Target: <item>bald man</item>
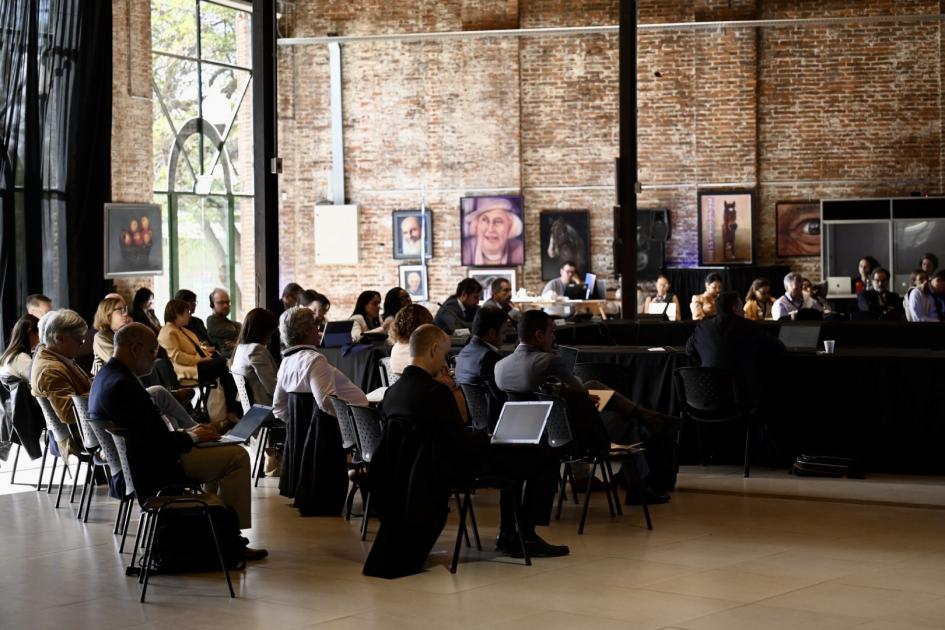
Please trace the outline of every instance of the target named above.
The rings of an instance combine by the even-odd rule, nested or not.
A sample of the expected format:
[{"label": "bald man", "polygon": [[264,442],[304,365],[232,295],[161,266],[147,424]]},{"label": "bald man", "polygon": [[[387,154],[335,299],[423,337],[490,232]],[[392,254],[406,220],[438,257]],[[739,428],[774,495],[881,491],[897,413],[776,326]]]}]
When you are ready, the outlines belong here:
[{"label": "bald man", "polygon": [[[151,497],[162,487],[179,483],[196,481],[204,483],[208,492],[216,492],[222,501],[237,512],[241,529],[251,528],[250,460],[247,451],[240,445],[229,445],[210,448],[193,448],[196,443],[219,440],[219,436],[210,426],[200,425],[181,431],[171,431],[138,378],[151,373],[158,348],[157,338],[151,329],[139,323],[131,323],[119,329],[114,338],[115,347],[113,356],[97,374],[90,393],[89,412],[92,419],[109,422],[127,431],[127,438],[137,458],[142,478],[135,477],[136,492],[143,497]],[[245,560],[256,560],[268,555],[266,551],[246,547]]]},{"label": "bald man", "polygon": [[[516,480],[516,489],[502,491],[500,532],[495,550],[515,557],[524,556],[515,532],[514,505],[522,497],[520,510],[522,533],[530,555],[547,557],[568,555],[568,547],[548,544],[536,534],[535,525],[548,525],[558,477],[558,456],[549,448],[512,448],[491,446],[488,433],[469,430],[463,423],[451,391],[456,387],[446,370],[446,357],[450,349],[450,338],[435,325],[420,326],[411,336],[409,342],[411,361],[397,382],[387,390],[382,406],[390,427],[378,452],[394,452],[375,459],[372,464],[378,484],[370,490],[382,507],[381,527],[364,568],[366,576],[397,577],[419,572],[444,526],[448,511],[449,489],[466,483],[475,476],[494,474]],[[395,459],[409,457],[410,444],[430,444],[431,468]],[[415,471],[405,476],[401,472],[406,465]],[[528,482],[522,495],[522,482]]]}]

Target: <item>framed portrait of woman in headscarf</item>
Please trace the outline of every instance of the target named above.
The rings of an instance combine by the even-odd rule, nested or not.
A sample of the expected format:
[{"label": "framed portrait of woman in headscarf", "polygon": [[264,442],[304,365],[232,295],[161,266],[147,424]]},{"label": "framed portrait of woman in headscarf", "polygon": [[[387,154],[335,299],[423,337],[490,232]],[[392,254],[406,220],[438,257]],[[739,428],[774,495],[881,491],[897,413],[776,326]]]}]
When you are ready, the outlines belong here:
[{"label": "framed portrait of woman in headscarf", "polygon": [[463,266],[490,267],[515,266],[524,264],[524,228],[522,196],[489,196],[487,197],[466,197],[461,199],[461,218],[462,262]]}]

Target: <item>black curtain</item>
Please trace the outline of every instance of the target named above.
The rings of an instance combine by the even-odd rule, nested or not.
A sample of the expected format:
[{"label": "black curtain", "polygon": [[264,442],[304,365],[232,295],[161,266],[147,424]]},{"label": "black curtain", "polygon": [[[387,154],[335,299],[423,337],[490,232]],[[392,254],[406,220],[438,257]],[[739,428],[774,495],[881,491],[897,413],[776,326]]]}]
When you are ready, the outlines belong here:
[{"label": "black curtain", "polygon": [[0,4],[0,210],[0,335],[6,334],[25,309],[25,295],[35,292],[49,293],[57,307],[71,307],[89,319],[109,283],[104,282],[102,257],[103,205],[110,197],[111,83],[111,3],[76,0],[3,0]]}]

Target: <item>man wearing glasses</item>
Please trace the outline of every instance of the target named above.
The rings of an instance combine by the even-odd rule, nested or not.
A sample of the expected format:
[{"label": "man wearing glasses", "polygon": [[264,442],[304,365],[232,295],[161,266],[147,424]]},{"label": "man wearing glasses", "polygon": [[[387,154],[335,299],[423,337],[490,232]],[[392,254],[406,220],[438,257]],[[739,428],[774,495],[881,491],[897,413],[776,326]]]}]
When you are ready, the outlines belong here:
[{"label": "man wearing glasses", "polygon": [[237,341],[241,327],[240,323],[230,320],[229,316],[231,309],[231,300],[228,292],[221,288],[217,288],[209,296],[211,308],[214,312],[207,318],[207,327],[210,343],[218,348],[226,358],[230,358]]}]

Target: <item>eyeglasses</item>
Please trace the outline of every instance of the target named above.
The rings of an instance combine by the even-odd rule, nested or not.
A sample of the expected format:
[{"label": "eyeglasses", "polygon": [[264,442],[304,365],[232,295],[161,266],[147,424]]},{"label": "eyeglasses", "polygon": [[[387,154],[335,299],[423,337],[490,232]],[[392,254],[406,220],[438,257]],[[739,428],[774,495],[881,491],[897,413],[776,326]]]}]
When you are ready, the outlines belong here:
[{"label": "eyeglasses", "polygon": [[128,312],[128,306],[124,307],[118,308],[112,311],[112,314],[116,313],[127,314]]}]

